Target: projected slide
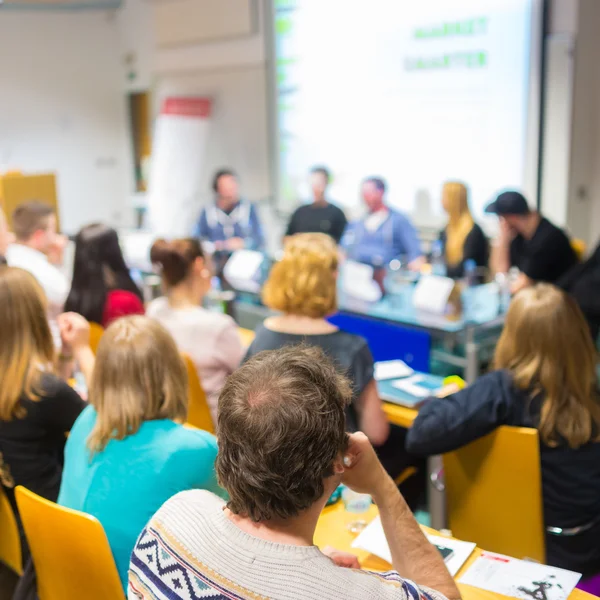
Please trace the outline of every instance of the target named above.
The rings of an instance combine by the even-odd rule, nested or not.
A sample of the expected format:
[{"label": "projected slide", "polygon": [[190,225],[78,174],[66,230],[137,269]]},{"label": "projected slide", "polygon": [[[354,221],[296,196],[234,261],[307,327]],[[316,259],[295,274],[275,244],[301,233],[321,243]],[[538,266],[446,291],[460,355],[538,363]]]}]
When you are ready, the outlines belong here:
[{"label": "projected slide", "polygon": [[497,190],[507,187],[523,188],[527,177],[528,130],[528,105],[530,89],[534,0],[283,0],[275,2],[275,36],[279,162],[279,199],[283,207],[291,207],[308,196],[307,171],[314,164],[326,164],[334,175],[330,196],[351,210],[360,207],[359,184],[366,175],[381,175],[389,182],[389,203],[412,214],[420,225],[437,224],[441,218],[440,187],[446,179],[462,180],[470,186],[474,212],[478,217]]}]

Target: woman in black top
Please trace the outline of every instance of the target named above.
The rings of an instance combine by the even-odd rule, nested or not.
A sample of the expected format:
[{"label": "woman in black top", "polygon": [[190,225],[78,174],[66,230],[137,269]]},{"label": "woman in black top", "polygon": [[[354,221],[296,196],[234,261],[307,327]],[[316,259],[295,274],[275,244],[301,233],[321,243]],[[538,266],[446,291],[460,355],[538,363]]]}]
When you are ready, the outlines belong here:
[{"label": "woman in black top", "polygon": [[512,301],[496,351],[495,364],[497,370],[482,377],[469,387],[444,399],[432,399],[422,407],[407,437],[406,449],[417,454],[434,455],[452,451],[486,435],[501,425],[524,426],[538,429],[540,440],[544,519],[547,527],[566,529],[582,528],[577,535],[566,536],[546,535],[547,564],[576,571],[588,576],[600,573],[600,405],[597,389],[596,365],[597,356],[586,322],[574,299],[550,284],[538,284],[520,292]]},{"label": "woman in black top", "polygon": [[[54,374],[55,349],[46,314],[46,301],[40,286],[31,274],[18,268],[0,266],[0,479],[4,490],[15,512],[14,487],[22,485],[45,498],[56,501],[60,487],[66,434],[86,404],[75,391]],[[75,354],[88,373],[90,368],[89,329],[86,322],[77,315],[63,315],[59,320],[63,339],[62,364]]]},{"label": "woman in black top", "polygon": [[263,289],[263,302],[269,307],[284,314],[270,318],[257,330],[255,338],[248,351],[246,359],[263,350],[271,350],[290,344],[307,343],[320,346],[348,375],[354,387],[353,401],[346,412],[349,431],[362,430],[375,446],[380,446],[388,439],[389,425],[385,416],[373,376],[374,362],[366,341],[361,337],[341,331],[326,320],[327,316],[335,313],[337,300],[336,289],[337,280],[338,252],[334,240],[327,235],[319,233],[302,233],[289,238],[285,245],[284,257],[274,265]]},{"label": "woman in black top", "polygon": [[489,243],[480,226],[473,220],[468,204],[468,194],[466,186],[459,182],[446,182],[443,187],[442,196],[442,205],[448,216],[448,222],[440,237],[446,262],[448,277],[461,278],[464,274],[464,268],[466,260],[472,260],[477,267],[487,267],[489,256]]},{"label": "woman in black top", "polygon": [[65,304],[65,311],[78,313],[89,321],[102,325],[105,329],[116,318],[133,314],[144,314],[143,295],[132,279],[121,250],[117,233],[114,229],[99,223],[95,223],[82,228],[75,238],[75,250],[72,285]]}]

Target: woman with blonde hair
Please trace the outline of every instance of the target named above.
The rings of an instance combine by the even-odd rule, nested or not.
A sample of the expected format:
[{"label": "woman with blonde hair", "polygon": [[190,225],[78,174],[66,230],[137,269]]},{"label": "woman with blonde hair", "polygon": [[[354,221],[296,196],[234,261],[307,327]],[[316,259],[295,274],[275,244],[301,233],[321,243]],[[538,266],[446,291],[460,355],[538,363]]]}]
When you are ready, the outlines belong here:
[{"label": "woman with blonde hair", "polygon": [[341,331],[325,319],[337,311],[337,293],[338,248],[331,237],[321,233],[305,233],[288,237],[282,259],[274,265],[263,289],[263,303],[282,314],[267,319],[257,331],[256,336],[247,353],[246,359],[264,350],[273,350],[288,345],[305,343],[320,346],[348,376],[353,384],[354,391],[352,403],[347,410],[347,426],[350,431],[362,430],[375,446],[382,446],[388,439],[390,428],[382,407],[374,378],[374,362],[366,340],[359,336]]},{"label": "woman with blonde hair", "polygon": [[166,296],[155,299],[147,308],[147,315],[161,323],[172,335],[181,351],[189,355],[194,363],[207,398],[213,419],[216,424],[218,397],[227,377],[239,366],[244,354],[244,350],[235,321],[229,316],[208,311],[202,307],[203,298],[210,289],[212,272],[199,242],[194,239],[178,239],[170,241],[158,240],[153,244],[150,254],[151,261],[160,271]]},{"label": "woman with blonde hair", "polygon": [[[576,302],[569,296],[550,284],[538,284],[518,293],[511,303],[504,328],[496,349],[494,371],[482,377],[469,387],[444,399],[432,399],[422,407],[407,437],[406,449],[417,454],[434,455],[450,452],[486,435],[499,426],[506,425],[537,428],[540,440],[544,517],[547,528],[546,547],[548,564],[577,571],[589,576],[600,573],[600,419],[600,404],[596,376],[597,355],[588,326]],[[552,535],[551,528],[562,530],[563,536]]]},{"label": "woman with blonde hair", "polygon": [[184,427],[187,410],[187,376],[185,366],[173,339],[160,324],[144,316],[128,316],[115,321],[105,332],[99,344],[89,395],[90,404],[76,421],[66,446],[64,474],[58,501],[61,505],[86,512],[98,518],[105,530],[125,589],[129,559],[138,536],[149,519],[167,499],[181,491],[191,489],[219,490],[213,470],[217,447],[215,438],[209,433]]},{"label": "woman with blonde hair", "polygon": [[463,183],[452,181],[444,183],[442,194],[442,205],[448,216],[448,223],[440,235],[440,240],[446,261],[448,277],[459,278],[464,275],[464,265],[467,260],[473,260],[476,267],[486,267],[489,259],[489,243],[480,226],[474,221],[468,205],[468,189]]},{"label": "woman with blonde hair", "polygon": [[85,320],[77,315],[62,315],[60,321],[62,340],[62,352],[58,358],[61,369],[57,369],[54,344],[47,318],[47,301],[40,285],[30,273],[17,268],[0,265],[0,483],[15,513],[19,527],[25,574],[19,584],[15,598],[26,597],[35,591],[35,577],[14,496],[14,488],[20,484],[48,500],[56,501],[61,481],[66,435],[85,406],[85,401],[56,374],[67,367],[74,355],[89,368],[94,363],[89,345],[89,328]]}]

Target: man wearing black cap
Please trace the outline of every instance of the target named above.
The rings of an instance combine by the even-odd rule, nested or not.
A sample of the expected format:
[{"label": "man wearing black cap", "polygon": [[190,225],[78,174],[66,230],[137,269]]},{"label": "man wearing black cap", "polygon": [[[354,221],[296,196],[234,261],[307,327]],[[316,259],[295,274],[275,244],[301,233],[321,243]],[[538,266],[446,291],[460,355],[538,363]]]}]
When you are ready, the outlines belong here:
[{"label": "man wearing black cap", "polygon": [[486,208],[486,212],[497,214],[500,220],[500,232],[497,242],[492,249],[491,266],[495,273],[506,273],[513,266],[520,270],[520,275],[511,288],[513,294],[537,281],[554,283],[569,269],[577,263],[577,257],[565,232],[535,211],[531,211],[523,195],[515,191],[507,191],[502,193]]}]

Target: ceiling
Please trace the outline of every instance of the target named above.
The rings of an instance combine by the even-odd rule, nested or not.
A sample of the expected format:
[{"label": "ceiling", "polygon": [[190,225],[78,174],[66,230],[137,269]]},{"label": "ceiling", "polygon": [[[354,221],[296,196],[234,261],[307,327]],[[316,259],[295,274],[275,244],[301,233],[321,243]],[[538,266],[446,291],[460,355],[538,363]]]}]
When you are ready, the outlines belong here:
[{"label": "ceiling", "polygon": [[122,0],[0,0],[0,11],[5,10],[69,10],[90,9],[105,10],[119,7]]}]

